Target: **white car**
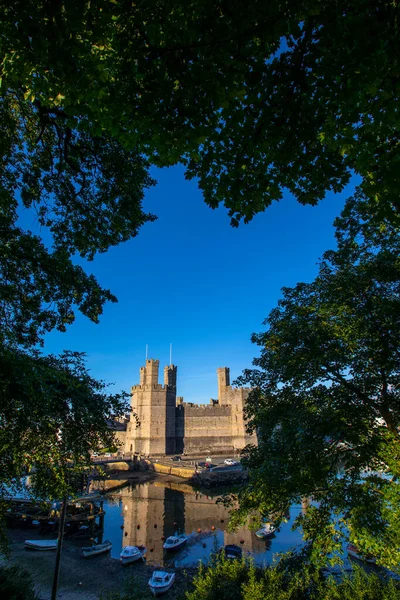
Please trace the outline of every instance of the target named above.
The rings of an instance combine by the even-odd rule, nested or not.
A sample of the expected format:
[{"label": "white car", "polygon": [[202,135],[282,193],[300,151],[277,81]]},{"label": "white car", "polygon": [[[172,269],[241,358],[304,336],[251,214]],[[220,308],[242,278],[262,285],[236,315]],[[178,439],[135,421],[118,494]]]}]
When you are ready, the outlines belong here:
[{"label": "white car", "polygon": [[238,463],[233,459],[228,458],[224,460],[224,464],[230,466],[234,466]]}]

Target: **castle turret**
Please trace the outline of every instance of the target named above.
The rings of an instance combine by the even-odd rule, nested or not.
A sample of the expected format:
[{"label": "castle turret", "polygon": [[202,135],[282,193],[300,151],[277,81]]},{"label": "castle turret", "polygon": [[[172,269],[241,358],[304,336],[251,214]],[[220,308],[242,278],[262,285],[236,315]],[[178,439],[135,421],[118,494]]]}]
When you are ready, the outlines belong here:
[{"label": "castle turret", "polygon": [[217,369],[218,385],[218,398],[219,404],[225,404],[224,400],[226,388],[230,386],[230,369],[227,367],[222,367]]},{"label": "castle turret", "polygon": [[172,388],[176,389],[177,379],[177,367],[173,365],[169,365],[164,368],[164,384]]},{"label": "castle turret", "polygon": [[141,387],[145,385],[146,375],[146,367],[142,366],[141,368],[140,366],[140,385]]},{"label": "castle turret", "polygon": [[171,454],[176,452],[176,395],[177,373],[177,367],[173,365],[169,365],[164,368],[164,380],[166,391],[166,454]]},{"label": "castle turret", "polygon": [[[174,444],[166,439],[171,437],[170,430],[175,428],[175,413],[171,415],[172,411],[167,407],[172,403],[175,411],[176,393],[176,388],[171,388],[167,385],[163,386],[158,383],[159,360],[146,359],[145,367],[140,367],[140,384],[132,387],[132,398],[131,402],[132,410],[137,414],[140,424],[138,428],[132,421],[127,428],[125,448],[126,452],[148,455],[163,455],[168,451],[166,446],[173,447],[170,452],[174,452]],[[176,381],[176,367],[174,372]],[[168,398],[171,393],[173,398]]]},{"label": "castle turret", "polygon": [[159,360],[150,359],[146,359],[145,376],[145,384],[153,386],[158,385],[159,365]]}]

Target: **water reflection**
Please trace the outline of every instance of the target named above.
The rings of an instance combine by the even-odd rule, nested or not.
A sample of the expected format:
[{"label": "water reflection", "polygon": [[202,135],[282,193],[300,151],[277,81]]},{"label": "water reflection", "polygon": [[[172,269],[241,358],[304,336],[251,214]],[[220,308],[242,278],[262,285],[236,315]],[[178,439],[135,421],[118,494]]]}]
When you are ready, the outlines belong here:
[{"label": "water reflection", "polygon": [[[283,525],[274,538],[267,541],[257,539],[249,521],[246,526],[233,533],[227,531],[229,517],[227,509],[222,505],[216,503],[216,498],[195,490],[189,486],[176,484],[164,484],[157,482],[122,489],[108,496],[105,505],[106,514],[104,537],[113,541],[112,555],[118,558],[122,548],[128,545],[145,545],[147,549],[147,562],[151,564],[163,565],[190,566],[196,564],[199,559],[207,560],[215,543],[220,547],[227,544],[239,544],[244,552],[252,555],[256,563],[260,565],[270,563],[274,553],[285,551],[291,547],[301,543],[301,533],[291,531],[291,525],[301,509],[300,505],[292,508],[289,522]],[[164,539],[176,532],[185,532],[189,537],[187,545],[181,550],[175,553],[166,553],[163,549]]]}]

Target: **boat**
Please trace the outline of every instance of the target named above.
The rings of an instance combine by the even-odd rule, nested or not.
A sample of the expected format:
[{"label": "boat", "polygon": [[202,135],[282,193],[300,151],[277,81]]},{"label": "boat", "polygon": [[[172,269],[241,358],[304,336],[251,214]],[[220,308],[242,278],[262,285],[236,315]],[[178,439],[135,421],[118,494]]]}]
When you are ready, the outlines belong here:
[{"label": "boat", "polygon": [[168,591],[172,586],[175,580],[175,573],[163,570],[155,570],[153,573],[151,578],[148,583],[150,589],[154,596],[158,596]]},{"label": "boat", "polygon": [[262,528],[255,532],[255,536],[259,539],[265,539],[273,536],[276,530],[276,527],[271,523],[265,523]]},{"label": "boat", "polygon": [[24,544],[26,548],[34,550],[47,551],[52,550],[56,550],[57,548],[58,541],[56,540],[25,540]]},{"label": "boat", "polygon": [[225,555],[226,558],[231,559],[241,558],[242,556],[242,549],[238,546],[234,544],[228,544],[230,545],[225,545],[224,549]]},{"label": "boat", "polygon": [[111,550],[112,544],[111,542],[107,540],[100,544],[96,544],[92,546],[88,547],[82,547],[82,552],[83,556],[87,558],[90,557],[95,556],[99,554],[107,552]]},{"label": "boat", "polygon": [[120,554],[120,562],[125,565],[135,562],[140,559],[143,559],[147,549],[143,546],[125,546]]},{"label": "boat", "polygon": [[187,540],[187,536],[183,534],[178,535],[169,536],[163,545],[164,550],[169,550],[174,551],[179,549],[184,545],[186,544]]},{"label": "boat", "polygon": [[358,560],[372,564],[376,564],[376,559],[372,556],[371,555],[367,555],[365,556],[361,554],[357,548],[357,547],[352,544],[348,544],[347,547],[347,552],[350,557]]}]

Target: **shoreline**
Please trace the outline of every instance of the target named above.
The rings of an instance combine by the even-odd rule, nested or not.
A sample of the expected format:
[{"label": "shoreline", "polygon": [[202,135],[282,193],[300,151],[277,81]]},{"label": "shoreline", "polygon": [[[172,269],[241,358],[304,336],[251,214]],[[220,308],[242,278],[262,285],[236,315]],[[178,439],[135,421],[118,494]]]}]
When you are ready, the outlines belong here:
[{"label": "shoreline", "polygon": [[[63,540],[59,584],[57,599],[66,600],[105,600],[115,592],[122,594],[133,586],[137,592],[140,588],[140,598],[146,599],[153,597],[148,587],[148,582],[154,569],[141,561],[127,566],[122,566],[118,560],[106,554],[86,559],[81,556],[81,547],[89,544],[88,540],[78,542],[73,540]],[[35,590],[41,600],[47,600],[51,599],[51,594],[56,551],[46,552],[27,550],[24,546],[24,540],[37,537],[37,531],[33,528],[14,528],[8,530],[10,545],[10,554],[8,558],[1,556],[0,561],[1,566],[17,565],[24,568],[31,573],[35,586]],[[181,597],[188,588],[193,577],[197,571],[197,567],[185,568],[174,568],[176,575],[176,580],[174,585],[165,597],[169,600]],[[54,539],[54,536],[41,536],[41,539]]]}]

